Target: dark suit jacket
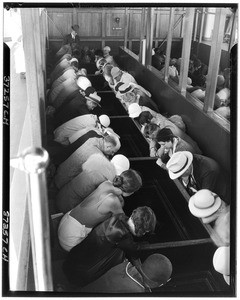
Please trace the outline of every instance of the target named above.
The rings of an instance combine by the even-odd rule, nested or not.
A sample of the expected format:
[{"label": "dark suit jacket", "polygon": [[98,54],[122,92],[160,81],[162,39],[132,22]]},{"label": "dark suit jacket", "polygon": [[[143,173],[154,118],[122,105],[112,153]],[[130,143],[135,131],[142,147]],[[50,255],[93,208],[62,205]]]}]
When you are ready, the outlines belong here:
[{"label": "dark suit jacket", "polygon": [[63,265],[64,272],[70,282],[79,286],[80,287],[85,285],[95,280],[101,276],[114,266],[123,262],[126,253],[135,253],[141,249],[141,244],[134,242],[132,235],[127,224],[128,217],[124,214],[117,214],[107,219],[95,227],[82,242],[71,249],[66,260]]},{"label": "dark suit jacket", "polygon": [[230,203],[230,186],[226,175],[215,160],[205,156],[194,154],[193,157],[193,174],[196,181],[198,190],[203,189],[208,189],[213,192],[217,194],[224,202]]},{"label": "dark suit jacket", "polygon": [[71,33],[67,35],[66,35],[63,40],[63,45],[68,44],[72,45],[74,43],[80,44],[78,43],[80,43],[80,39],[78,35],[75,36],[75,39],[73,39]]},{"label": "dark suit jacket", "polygon": [[62,105],[59,110],[56,111],[54,118],[54,122],[55,128],[72,119],[81,115],[89,114],[90,112],[86,104],[86,99],[78,92],[76,96],[73,98],[67,103]]}]

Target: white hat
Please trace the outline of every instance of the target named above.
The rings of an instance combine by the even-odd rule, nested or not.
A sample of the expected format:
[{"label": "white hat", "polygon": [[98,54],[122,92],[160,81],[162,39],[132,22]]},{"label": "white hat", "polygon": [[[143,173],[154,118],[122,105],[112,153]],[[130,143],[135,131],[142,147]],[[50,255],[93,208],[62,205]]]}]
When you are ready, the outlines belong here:
[{"label": "white hat", "polygon": [[119,82],[118,90],[121,95],[123,95],[127,93],[127,92],[131,92],[135,87],[130,84],[131,83],[124,83],[120,85],[120,84]]},{"label": "white hat", "polygon": [[129,169],[130,167],[130,163],[127,157],[121,154],[118,154],[116,155],[112,158],[111,163],[113,163],[114,166],[116,170],[116,174],[119,175],[123,172]]},{"label": "white hat", "polygon": [[168,170],[169,174],[169,177],[173,180],[178,178],[179,177],[188,169],[192,162],[193,158],[193,156],[191,152],[187,151],[181,151],[173,154],[169,161],[167,162],[166,166]]},{"label": "white hat", "polygon": [[80,76],[77,80],[77,84],[81,89],[85,90],[89,87],[93,85],[91,83],[90,81],[87,77],[82,75],[83,76]]},{"label": "white hat", "polygon": [[113,67],[111,70],[111,74],[114,79],[120,75],[121,75],[122,71],[117,67]]},{"label": "white hat", "polygon": [[97,60],[96,65],[97,69],[99,70],[103,68],[107,63],[106,59],[102,58],[101,58]]},{"label": "white hat", "polygon": [[104,127],[108,127],[110,124],[110,118],[106,115],[100,115],[99,118],[99,120],[102,126],[103,125]]},{"label": "white hat", "polygon": [[142,110],[138,103],[133,103],[129,105],[128,110],[129,116],[132,118],[136,118],[141,114]]},{"label": "white hat", "polygon": [[89,100],[93,101],[94,102],[99,106],[101,107],[100,103],[101,99],[101,97],[96,93],[98,92],[93,92],[95,93],[90,93],[90,94],[85,96],[86,99]]},{"label": "white hat", "polygon": [[70,63],[74,62],[78,62],[78,59],[76,58],[72,58],[70,61]]},{"label": "white hat", "polygon": [[202,90],[202,89],[198,89],[194,91],[190,94],[193,96],[201,100],[202,99],[205,97],[205,91]]},{"label": "white hat", "polygon": [[229,286],[230,282],[230,247],[228,246],[229,247],[221,246],[223,247],[219,247],[215,252],[213,258],[213,265],[216,271],[222,274],[223,274],[224,279]]},{"label": "white hat", "polygon": [[201,190],[200,190],[191,197],[188,204],[190,212],[195,216],[199,218],[205,218],[210,216],[216,212],[219,208],[221,205],[221,200],[218,196],[207,189],[203,189]]}]

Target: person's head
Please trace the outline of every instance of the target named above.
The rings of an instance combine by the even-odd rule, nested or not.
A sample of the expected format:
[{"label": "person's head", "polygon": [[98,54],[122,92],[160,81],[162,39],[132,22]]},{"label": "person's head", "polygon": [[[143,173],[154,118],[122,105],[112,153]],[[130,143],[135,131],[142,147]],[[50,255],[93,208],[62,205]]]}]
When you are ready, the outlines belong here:
[{"label": "person's head", "polygon": [[219,196],[207,189],[202,189],[198,191],[189,199],[189,200],[188,206],[190,211],[194,216],[202,219],[203,223],[210,223],[216,220],[218,216],[218,212],[222,204],[222,201]]},{"label": "person's head", "polygon": [[144,111],[140,113],[138,120],[141,126],[142,125],[149,124],[151,121],[153,117],[151,113],[148,111]]},{"label": "person's head", "polygon": [[119,82],[122,76],[122,71],[117,67],[113,67],[111,70],[111,74],[113,78],[116,82]]},{"label": "person's head", "polygon": [[111,156],[113,155],[120,149],[121,145],[119,138],[116,134],[112,133],[114,134],[108,134],[104,135],[103,152],[105,154]]},{"label": "person's head", "polygon": [[175,152],[171,157],[169,161],[167,162],[166,167],[168,171],[169,175],[169,176],[172,180],[176,179],[180,177],[186,177],[190,175],[192,171],[192,166],[193,156],[191,152],[187,151],[178,151],[180,152]]},{"label": "person's head", "polygon": [[70,64],[71,66],[77,73],[78,69],[78,61],[72,61],[71,59]]},{"label": "person's head", "polygon": [[112,49],[108,46],[105,46],[103,49],[103,54],[104,56],[108,56],[111,50]]},{"label": "person's head", "polygon": [[129,170],[124,171],[119,175],[115,176],[115,177],[113,180],[113,185],[121,189],[123,193],[122,194],[124,197],[129,196],[133,193],[140,189],[142,185],[142,180],[140,174],[136,171],[132,169],[127,169]]},{"label": "person's head", "polygon": [[170,260],[165,256],[161,254],[156,253],[147,257],[145,261],[142,264],[140,268],[141,270],[140,274],[143,276],[144,283],[145,283],[151,288],[156,288],[161,286],[165,284],[171,279],[172,269],[172,264]]},{"label": "person's head", "polygon": [[134,226],[129,227],[133,235],[140,237],[146,234],[147,233],[153,233],[155,229],[156,225],[156,217],[153,211],[150,207],[144,206],[143,207],[139,207],[134,210],[131,215],[128,222]]},{"label": "person's head", "polygon": [[157,124],[153,123],[150,122],[150,123],[145,126],[144,131],[143,133],[145,137],[152,139],[155,139],[156,136],[158,131],[160,130],[160,128]]},{"label": "person's head", "polygon": [[98,106],[101,107],[100,103],[101,99],[101,98],[97,93],[93,87],[89,87],[85,90],[85,94],[86,104],[89,110],[92,110]]},{"label": "person's head", "polygon": [[75,37],[77,35],[79,28],[79,26],[78,25],[74,25],[70,28],[72,28],[72,33]]},{"label": "person's head", "polygon": [[120,85],[119,84],[118,91],[122,98],[125,102],[134,103],[136,100],[136,94],[133,92],[134,88],[131,84],[132,83],[122,83],[124,84]]},{"label": "person's head", "polygon": [[174,137],[174,135],[170,129],[165,127],[165,128],[162,129],[158,131],[156,137],[156,141],[162,146],[164,146],[169,149],[172,148],[175,135]]},{"label": "person's head", "polygon": [[96,49],[98,50],[95,50],[94,54],[95,58],[95,62],[96,62],[101,58],[103,58],[103,51],[100,49]]},{"label": "person's head", "polygon": [[81,91],[86,91],[86,89],[91,87],[92,88],[88,90],[90,94],[91,91],[91,93],[95,92],[95,89],[93,88],[91,83],[89,79],[84,75],[83,76],[83,72],[82,70],[80,75],[80,72],[78,72],[77,84],[79,87]]}]

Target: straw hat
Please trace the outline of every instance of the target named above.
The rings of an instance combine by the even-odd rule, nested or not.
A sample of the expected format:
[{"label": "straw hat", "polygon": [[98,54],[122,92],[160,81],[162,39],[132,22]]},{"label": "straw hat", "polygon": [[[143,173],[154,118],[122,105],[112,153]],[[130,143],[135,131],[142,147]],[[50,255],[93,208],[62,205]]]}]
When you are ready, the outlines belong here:
[{"label": "straw hat", "polygon": [[229,245],[228,247],[222,246],[224,247],[219,247],[215,252],[213,258],[213,265],[216,271],[222,274],[223,274],[224,279],[229,286],[230,284],[230,249]]},{"label": "straw hat", "polygon": [[192,162],[193,158],[193,156],[191,152],[187,151],[182,151],[174,153],[166,165],[166,166],[168,170],[169,176],[172,180],[176,179],[182,175],[188,169]]},{"label": "straw hat", "polygon": [[203,189],[201,190],[200,190],[191,197],[188,204],[190,212],[195,216],[199,218],[204,218],[208,217],[212,215],[220,208],[221,204],[221,199],[214,193],[207,189]]},{"label": "straw hat", "polygon": [[133,103],[129,105],[128,109],[129,117],[133,118],[137,118],[140,114],[142,111],[142,110],[138,103]]}]

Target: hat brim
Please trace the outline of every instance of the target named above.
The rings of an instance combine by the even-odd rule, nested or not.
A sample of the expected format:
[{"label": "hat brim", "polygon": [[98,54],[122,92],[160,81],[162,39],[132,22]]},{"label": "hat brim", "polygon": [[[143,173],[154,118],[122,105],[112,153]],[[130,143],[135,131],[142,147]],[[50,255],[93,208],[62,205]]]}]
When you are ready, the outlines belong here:
[{"label": "hat brim", "polygon": [[219,208],[221,205],[221,201],[220,197],[217,197],[214,203],[211,207],[204,209],[205,208],[200,209],[195,206],[194,203],[194,196],[190,198],[188,206],[191,213],[195,216],[199,218],[205,218],[210,216],[216,212]]},{"label": "hat brim", "polygon": [[229,286],[230,284],[230,276],[228,275],[223,275],[223,277],[225,281]]},{"label": "hat brim", "polygon": [[86,99],[92,101],[98,105],[100,108],[101,106],[98,100],[95,99],[88,96],[85,96]]},{"label": "hat brim", "polygon": [[187,157],[188,161],[187,164],[184,169],[177,173],[174,173],[169,170],[168,171],[170,179],[174,180],[175,179],[179,178],[183,173],[184,175],[184,172],[188,169],[192,162],[193,158],[193,157],[192,153],[187,151],[183,151]]},{"label": "hat brim", "polygon": [[139,116],[141,112],[139,113],[135,113],[129,114],[129,117],[134,118],[140,117]]}]

